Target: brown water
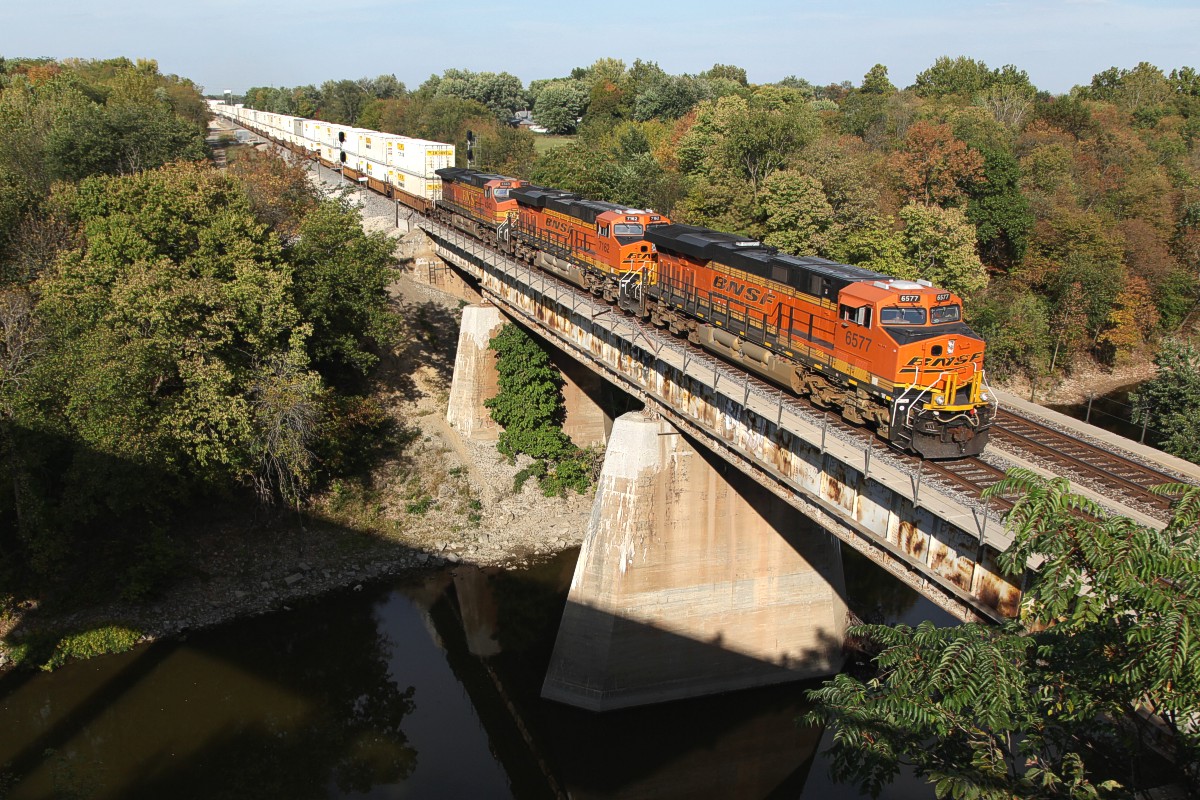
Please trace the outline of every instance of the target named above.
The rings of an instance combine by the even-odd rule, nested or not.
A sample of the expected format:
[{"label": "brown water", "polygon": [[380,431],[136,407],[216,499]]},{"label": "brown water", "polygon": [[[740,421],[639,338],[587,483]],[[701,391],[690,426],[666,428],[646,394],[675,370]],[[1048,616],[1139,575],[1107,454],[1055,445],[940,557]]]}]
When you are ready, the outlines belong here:
[{"label": "brown water", "polygon": [[[828,732],[794,723],[807,709],[801,684],[598,715],[543,701],[537,696],[576,555],[574,550],[534,569],[510,572],[462,567],[430,574],[426,578],[326,596],[303,606],[65,668],[50,674],[9,674],[0,683],[0,798],[540,798],[844,798],[860,796],[849,787],[831,784],[820,752]],[[950,621],[944,614],[869,564],[848,555],[846,585],[859,614],[877,619]],[[911,780],[888,791],[888,797],[933,797],[925,785]]]}]

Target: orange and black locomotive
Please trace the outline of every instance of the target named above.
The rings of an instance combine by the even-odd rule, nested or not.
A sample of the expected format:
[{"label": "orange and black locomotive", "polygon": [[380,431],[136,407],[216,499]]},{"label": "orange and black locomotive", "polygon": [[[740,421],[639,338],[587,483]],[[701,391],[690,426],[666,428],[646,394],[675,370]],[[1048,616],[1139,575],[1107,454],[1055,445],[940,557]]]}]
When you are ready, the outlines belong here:
[{"label": "orange and black locomotive", "polygon": [[569,192],[536,186],[511,178],[456,168],[441,170],[444,199],[437,201],[438,213],[502,249],[676,333],[806,397],[818,407],[835,409],[852,422],[871,425],[895,445],[933,459],[977,455],[984,449],[997,405],[985,382],[983,339],[962,322],[962,299],[925,281],[900,280],[866,269],[821,259],[788,255],[749,238],[671,222],[664,214],[585,199]]}]

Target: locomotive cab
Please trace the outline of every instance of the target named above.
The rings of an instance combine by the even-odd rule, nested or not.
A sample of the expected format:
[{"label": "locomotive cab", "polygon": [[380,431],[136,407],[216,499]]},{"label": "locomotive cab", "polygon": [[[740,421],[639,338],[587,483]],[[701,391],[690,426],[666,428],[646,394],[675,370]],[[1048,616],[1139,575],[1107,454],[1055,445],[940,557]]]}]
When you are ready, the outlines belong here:
[{"label": "locomotive cab", "polygon": [[598,249],[621,274],[640,271],[647,283],[655,281],[656,247],[645,239],[645,231],[652,225],[666,224],[661,215],[635,209],[620,209],[598,215],[596,222],[596,234],[598,241]]},{"label": "locomotive cab", "polygon": [[858,283],[844,289],[839,300],[840,348],[844,359],[855,367],[862,367],[891,383],[888,399],[891,406],[890,439],[933,459],[979,454],[987,440],[984,434],[993,421],[997,405],[986,383],[983,365],[984,341],[962,322],[961,300],[952,293],[935,288],[926,281],[889,280]]}]

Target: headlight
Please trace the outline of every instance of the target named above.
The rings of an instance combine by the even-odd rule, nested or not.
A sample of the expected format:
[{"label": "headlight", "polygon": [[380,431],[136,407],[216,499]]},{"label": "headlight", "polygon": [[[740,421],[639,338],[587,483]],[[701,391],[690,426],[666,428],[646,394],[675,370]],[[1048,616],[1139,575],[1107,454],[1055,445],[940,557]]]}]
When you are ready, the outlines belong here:
[{"label": "headlight", "polygon": [[990,399],[988,393],[985,392],[981,393],[980,398],[982,402],[988,402]]},{"label": "headlight", "polygon": [[935,403],[938,405],[942,405],[945,403],[945,399],[941,396],[937,396],[935,399]]}]

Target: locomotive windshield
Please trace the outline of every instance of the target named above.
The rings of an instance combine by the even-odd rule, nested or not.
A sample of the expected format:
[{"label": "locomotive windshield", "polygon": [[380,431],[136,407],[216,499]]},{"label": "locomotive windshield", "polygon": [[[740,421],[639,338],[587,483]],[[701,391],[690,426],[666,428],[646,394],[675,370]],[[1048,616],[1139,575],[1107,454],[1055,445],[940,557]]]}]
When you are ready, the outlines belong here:
[{"label": "locomotive windshield", "polygon": [[932,324],[939,324],[959,321],[961,317],[961,308],[958,304],[936,307],[931,310],[930,316]]},{"label": "locomotive windshield", "polygon": [[880,309],[880,321],[885,325],[924,325],[926,321],[926,312],[924,308],[916,307],[888,307]]},{"label": "locomotive windshield", "polygon": [[496,188],[493,192],[494,198],[499,199],[506,199],[509,197],[510,189],[506,188]]},{"label": "locomotive windshield", "polygon": [[645,230],[641,224],[629,223],[615,223],[613,226],[613,233],[617,236],[642,236]]}]

